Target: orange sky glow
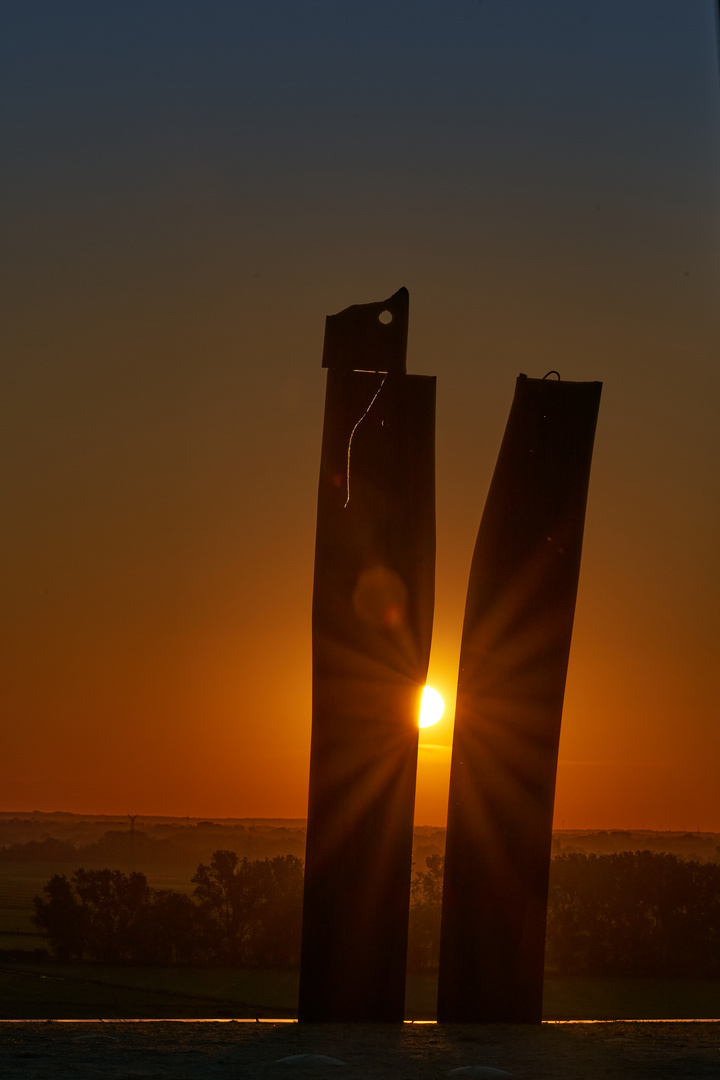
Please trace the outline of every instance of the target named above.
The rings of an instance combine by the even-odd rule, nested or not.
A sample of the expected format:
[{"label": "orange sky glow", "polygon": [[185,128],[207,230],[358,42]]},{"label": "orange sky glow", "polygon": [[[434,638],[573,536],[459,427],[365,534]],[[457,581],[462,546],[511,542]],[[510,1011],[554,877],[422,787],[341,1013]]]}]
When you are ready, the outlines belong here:
[{"label": "orange sky glow", "polygon": [[193,4],[170,26],[112,4],[113,18],[98,9],[76,34],[58,16],[56,45],[19,12],[12,34],[18,58],[7,66],[16,154],[2,181],[9,241],[0,257],[5,308],[2,638],[0,809],[214,817],[305,817],[310,740],[310,620],[316,496],[325,380],[320,364],[325,315],[409,287],[409,372],[437,375],[437,564],[435,630],[428,682],[445,698],[445,716],[420,734],[416,822],[445,823],[457,665],[470,558],[517,376],[557,369],[565,379],[603,381],[558,769],[555,827],[720,830],[718,643],[720,516],[720,364],[720,112],[713,4],[586,4],[489,1],[442,10],[423,4],[376,12],[395,46],[372,36],[354,7],[302,23],[289,5],[284,30],[259,11],[248,27],[224,4],[212,16]]}]

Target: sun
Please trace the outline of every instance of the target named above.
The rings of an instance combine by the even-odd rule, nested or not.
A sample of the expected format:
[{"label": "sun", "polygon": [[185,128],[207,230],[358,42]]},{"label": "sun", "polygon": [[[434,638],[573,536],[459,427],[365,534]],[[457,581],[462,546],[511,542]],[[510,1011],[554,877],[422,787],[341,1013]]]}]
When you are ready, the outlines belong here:
[{"label": "sun", "polygon": [[419,717],[419,727],[423,728],[431,726],[438,722],[441,718],[444,712],[444,701],[440,694],[434,689],[426,685],[422,692],[421,703]]}]

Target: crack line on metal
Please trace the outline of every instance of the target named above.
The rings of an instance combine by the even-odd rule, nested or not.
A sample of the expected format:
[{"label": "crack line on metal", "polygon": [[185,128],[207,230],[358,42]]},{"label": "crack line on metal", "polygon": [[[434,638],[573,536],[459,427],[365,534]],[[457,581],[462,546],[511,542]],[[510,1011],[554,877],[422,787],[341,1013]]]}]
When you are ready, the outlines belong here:
[{"label": "crack line on metal", "polygon": [[347,508],[350,500],[350,468],[351,450],[353,438],[358,427],[367,416],[371,409],[384,385],[387,378],[387,372],[383,378],[377,390],[365,411],[356,423],[353,428],[349,438],[347,454],[346,489],[346,499],[343,509]]}]

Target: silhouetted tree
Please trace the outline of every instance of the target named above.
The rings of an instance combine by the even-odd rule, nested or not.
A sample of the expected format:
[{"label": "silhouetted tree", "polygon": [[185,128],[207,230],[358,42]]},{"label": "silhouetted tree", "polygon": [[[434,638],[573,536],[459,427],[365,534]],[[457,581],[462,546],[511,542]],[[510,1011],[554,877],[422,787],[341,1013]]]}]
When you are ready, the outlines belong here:
[{"label": "silhouetted tree", "polygon": [[47,937],[51,951],[56,958],[65,961],[82,957],[85,948],[86,928],[85,914],[71,884],[65,875],[54,875],[43,888],[44,896],[35,896],[33,900],[34,913],[33,922]]},{"label": "silhouetted tree", "polygon": [[[174,890],[151,890],[143,873],[79,869],[70,877],[54,875],[34,901],[34,924],[47,936],[52,955],[62,960],[87,958],[112,963],[292,966],[299,962],[303,872],[302,862],[292,855],[249,861],[230,851],[217,850],[208,865],[200,864],[194,878],[194,898]],[[561,973],[594,975],[720,977],[720,865],[686,862],[675,856],[644,851],[605,855],[563,854],[552,862],[547,935],[547,966]],[[413,877],[408,956],[408,967],[425,971],[437,967],[444,858],[435,853]]]},{"label": "silhouetted tree", "polygon": [[86,871],[81,869],[74,874],[73,881],[76,892],[87,913],[86,946],[91,954],[106,963],[120,962],[135,959],[143,910],[150,902],[150,889],[143,874],[136,872],[126,875],[117,870]]},{"label": "silhouetted tree", "polygon": [[193,894],[203,915],[202,923],[205,951],[219,962],[240,963],[248,931],[248,914],[242,893],[243,867],[248,864],[246,859],[240,860],[235,852],[219,850],[213,853],[209,866],[201,863],[192,879],[196,887]]},{"label": "silhouetted tree", "polygon": [[303,862],[292,854],[263,860],[254,864],[257,877],[256,889],[261,900],[255,907],[255,923],[251,943],[250,959],[252,964],[272,967],[297,966],[300,960],[303,890]]},{"label": "silhouetted tree", "polygon": [[88,958],[109,963],[191,964],[200,963],[276,966],[295,966],[299,961],[302,907],[303,862],[291,855],[256,861],[240,860],[235,852],[216,850],[209,865],[200,864],[194,878],[194,899],[173,890],[153,890],[142,873],[126,874],[118,870],[77,870],[70,879],[55,874],[34,901],[34,924],[47,936],[51,950],[58,959]]},{"label": "silhouetted tree", "polygon": [[140,912],[134,930],[135,958],[139,963],[170,965],[177,964],[188,965],[205,963],[206,955],[201,912],[189,895],[174,890],[151,890],[150,902]]},{"label": "silhouetted tree", "polygon": [[599,856],[579,854],[560,855],[552,864],[547,936],[548,965],[565,974],[713,977],[720,974],[720,866],[714,863],[685,862],[674,855],[638,851]]},{"label": "silhouetted tree", "polygon": [[72,843],[51,837],[47,837],[39,841],[33,840],[22,843],[16,843],[0,849],[0,861],[28,861],[67,862],[76,860],[78,856],[77,850]]},{"label": "silhouetted tree", "polygon": [[244,857],[241,861],[235,852],[219,850],[214,852],[209,865],[201,864],[192,880],[195,885],[194,895],[205,917],[203,921],[206,949],[218,963],[281,966],[298,963],[302,904],[302,861],[291,855],[250,862]]},{"label": "silhouetted tree", "polygon": [[425,858],[427,871],[417,871],[412,879],[408,947],[408,967],[412,970],[424,970],[435,969],[438,965],[444,862],[443,854],[435,853]]},{"label": "silhouetted tree", "polygon": [[44,888],[43,895],[34,897],[34,923],[47,936],[52,953],[61,960],[88,958],[109,963],[129,962],[146,963],[188,963],[201,961],[202,955],[198,908],[189,897],[169,890],[159,891],[150,889],[143,873],[126,874],[110,869],[91,871],[78,869],[69,881],[65,876],[54,875]]}]

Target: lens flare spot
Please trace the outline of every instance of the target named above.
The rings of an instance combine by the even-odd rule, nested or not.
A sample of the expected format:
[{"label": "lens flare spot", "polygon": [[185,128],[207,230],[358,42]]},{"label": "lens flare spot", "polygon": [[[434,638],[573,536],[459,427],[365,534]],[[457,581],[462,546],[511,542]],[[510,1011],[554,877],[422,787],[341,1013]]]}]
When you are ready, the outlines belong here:
[{"label": "lens flare spot", "polygon": [[439,692],[429,686],[425,686],[422,693],[419,717],[419,727],[423,728],[431,726],[438,722],[441,718],[444,712],[444,702],[442,697]]},{"label": "lens flare spot", "polygon": [[383,566],[376,566],[362,572],[353,591],[353,606],[356,613],[364,622],[384,630],[398,631],[404,624],[407,606],[407,588],[396,573]]}]

